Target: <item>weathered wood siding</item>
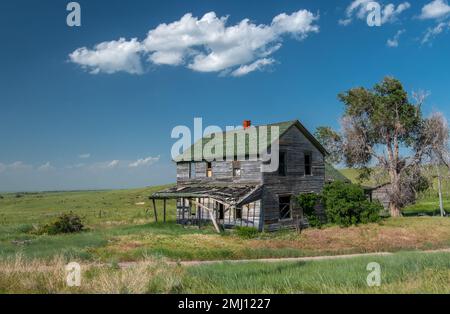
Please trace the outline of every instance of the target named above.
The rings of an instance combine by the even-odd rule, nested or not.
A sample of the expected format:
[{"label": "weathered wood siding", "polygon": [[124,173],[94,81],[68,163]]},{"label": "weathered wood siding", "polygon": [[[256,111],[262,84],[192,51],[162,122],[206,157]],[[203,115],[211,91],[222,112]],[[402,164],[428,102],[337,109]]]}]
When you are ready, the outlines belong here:
[{"label": "weathered wood siding", "polygon": [[371,191],[372,196],[372,200],[379,200],[385,209],[388,209],[389,207],[389,191],[392,185],[388,184],[387,185],[381,186]]},{"label": "weathered wood siding", "polygon": [[[261,161],[241,161],[241,174],[238,178],[233,176],[233,166],[232,161],[212,161],[212,177],[208,178],[206,172],[207,162],[201,162],[192,163],[195,168],[195,177],[190,179],[189,164],[183,162],[177,163],[177,185],[204,184],[224,183],[237,184],[248,184],[263,185],[262,200],[255,202],[256,208],[252,214],[256,214],[255,227],[267,230],[274,230],[283,227],[291,227],[295,225],[297,217],[303,218],[302,213],[295,201],[295,196],[301,193],[318,193],[322,191],[325,180],[325,169],[324,156],[296,126],[292,126],[279,140],[280,151],[286,152],[286,176],[280,176],[277,171],[273,173],[261,173]],[[280,221],[279,204],[279,196],[286,196],[291,195],[292,214],[290,218]],[[305,175],[304,154],[308,152],[311,156],[312,175]],[[204,218],[209,216],[204,210]]]},{"label": "weathered wood siding", "polygon": [[[291,127],[280,139],[279,147],[281,151],[286,152],[286,176],[281,176],[276,172],[263,174],[263,183],[264,187],[262,200],[263,208],[264,229],[269,230],[279,229],[282,226],[291,226],[295,224],[295,219],[297,216],[302,217],[301,211],[296,204],[294,197],[301,193],[308,193],[312,192],[317,193],[321,192],[323,188],[325,180],[325,170],[324,157],[320,151],[304,136],[302,132],[295,127]],[[279,196],[286,196],[291,194],[292,214],[292,218],[280,221],[279,212]],[[304,152],[311,154],[312,175],[305,175]]]},{"label": "weathered wood siding", "polygon": [[[232,208],[225,211],[223,219],[218,219],[219,217],[214,217],[217,219],[217,223],[226,227],[233,226],[240,226],[253,227],[258,229],[262,226],[260,218],[261,218],[261,201],[259,200],[243,205],[241,208],[241,218],[238,218],[236,214],[236,209]],[[190,202],[189,199],[184,199],[184,207],[183,204],[182,199],[177,199],[177,212],[176,219],[178,223],[193,223],[198,224],[199,219],[203,225],[211,222],[210,214],[209,211]],[[196,199],[196,201],[201,203],[210,208],[218,209],[219,204],[211,198],[205,198],[203,199]]]},{"label": "weathered wood siding", "polygon": [[233,176],[233,166],[232,161],[223,161],[212,161],[212,177],[206,177],[207,163],[202,161],[198,162],[192,162],[191,165],[195,166],[195,174],[194,178],[190,178],[189,168],[189,164],[185,162],[177,163],[177,183],[182,185],[191,184],[206,184],[215,182],[220,183],[252,184],[258,185],[262,183],[261,161],[248,161],[250,160],[240,161],[241,172],[241,176]]}]

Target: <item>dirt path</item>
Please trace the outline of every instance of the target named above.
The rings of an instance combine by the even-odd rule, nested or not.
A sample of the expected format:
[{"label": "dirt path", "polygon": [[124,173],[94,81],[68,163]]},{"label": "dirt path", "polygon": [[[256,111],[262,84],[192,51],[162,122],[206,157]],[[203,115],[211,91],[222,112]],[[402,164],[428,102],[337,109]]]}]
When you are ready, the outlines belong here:
[{"label": "dirt path", "polygon": [[[198,260],[190,261],[181,261],[177,262],[173,261],[167,263],[172,264],[178,264],[184,266],[191,266],[206,265],[222,263],[231,263],[231,264],[255,262],[271,263],[276,262],[289,262],[312,261],[328,260],[343,259],[348,259],[358,257],[383,256],[389,256],[399,252],[374,252],[372,253],[346,254],[342,255],[315,256],[309,257],[278,258],[247,259],[233,260],[218,260],[202,261]],[[420,251],[412,251],[410,252],[427,253],[442,253],[440,252],[450,253],[450,247],[445,249],[430,250]],[[118,263],[119,267],[124,268],[132,267],[143,262],[122,262]]]}]

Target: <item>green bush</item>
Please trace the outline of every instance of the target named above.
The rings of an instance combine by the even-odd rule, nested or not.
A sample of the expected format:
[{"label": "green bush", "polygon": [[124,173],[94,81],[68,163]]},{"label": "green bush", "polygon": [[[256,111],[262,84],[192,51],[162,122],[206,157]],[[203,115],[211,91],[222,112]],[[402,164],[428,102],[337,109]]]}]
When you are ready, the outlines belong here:
[{"label": "green bush", "polygon": [[64,233],[74,233],[83,231],[84,226],[82,222],[80,217],[72,212],[66,213],[61,215],[53,222],[45,225],[39,229],[38,234],[48,234],[52,235]]},{"label": "green bush", "polygon": [[380,213],[383,209],[383,207],[379,201],[371,202],[368,200],[361,186],[355,184],[351,184],[338,181],[326,185],[324,188],[321,196],[324,203],[328,222],[337,224],[341,226],[348,226],[353,224],[375,222],[380,221]]},{"label": "green bush", "polygon": [[309,225],[313,227],[317,227],[322,225],[320,218],[317,215],[315,211],[315,207],[319,200],[320,200],[320,196],[318,194],[312,193],[305,193],[297,196],[297,204],[303,209],[303,213],[304,215],[308,220]]},{"label": "green bush", "polygon": [[247,239],[256,238],[259,234],[258,230],[256,228],[250,227],[242,227],[238,226],[237,228],[236,226],[236,233],[239,237]]}]

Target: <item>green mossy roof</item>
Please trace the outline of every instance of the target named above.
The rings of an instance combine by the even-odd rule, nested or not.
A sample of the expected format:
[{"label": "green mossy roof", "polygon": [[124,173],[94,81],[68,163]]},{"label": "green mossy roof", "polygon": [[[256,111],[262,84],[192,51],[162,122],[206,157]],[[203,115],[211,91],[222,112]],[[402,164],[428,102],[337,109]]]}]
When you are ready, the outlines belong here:
[{"label": "green mossy roof", "polygon": [[[256,126],[254,128],[256,132],[251,131],[251,129],[242,129],[225,132],[220,133],[223,138],[223,157],[227,157],[226,144],[226,138],[233,135],[235,138],[233,157],[238,156],[238,153],[245,152],[249,155],[249,143],[255,141],[259,143],[258,139],[259,129],[262,127],[267,127],[267,142],[262,146],[257,147],[257,153],[259,154],[267,150],[272,145],[271,136],[272,138],[271,127],[276,126],[279,128],[279,137],[281,137],[287,130],[293,126],[297,126],[304,135],[325,155],[328,154],[324,148],[304,126],[297,120],[291,120],[293,121],[288,121],[264,125]],[[203,137],[181,154],[175,158],[175,161],[189,161],[195,159],[195,151],[200,157],[204,151],[205,146],[212,140],[217,137],[219,133],[213,133],[212,136]],[[203,159],[212,160],[215,154],[208,149],[203,156]],[[242,143],[238,143],[237,137],[246,135],[246,139]],[[245,144],[245,148],[241,147]]]}]

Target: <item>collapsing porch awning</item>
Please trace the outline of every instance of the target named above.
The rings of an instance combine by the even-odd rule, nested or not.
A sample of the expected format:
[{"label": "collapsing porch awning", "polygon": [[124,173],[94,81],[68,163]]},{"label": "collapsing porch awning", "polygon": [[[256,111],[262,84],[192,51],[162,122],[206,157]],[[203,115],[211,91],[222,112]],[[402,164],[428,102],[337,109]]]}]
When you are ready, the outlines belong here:
[{"label": "collapsing porch awning", "polygon": [[[237,208],[247,204],[251,203],[260,199],[262,194],[262,185],[225,185],[221,186],[217,185],[190,185],[188,186],[176,186],[154,193],[150,197],[153,201],[154,208],[156,217],[156,211],[155,200],[160,199],[164,200],[164,206],[167,199],[189,199],[191,203],[201,208],[207,210],[216,230],[220,233],[219,222],[217,218],[217,208],[209,203],[207,204],[198,200],[207,198],[214,201],[221,203],[225,206],[226,212],[232,208]],[[184,213],[184,201],[182,201],[183,211]]]},{"label": "collapsing porch awning", "polygon": [[262,186],[248,185],[242,185],[236,186],[232,185],[224,186],[207,186],[209,185],[195,186],[176,186],[152,194],[151,199],[166,199],[189,198],[210,198],[222,202],[231,206],[240,206],[251,202],[257,200],[261,197]]}]

